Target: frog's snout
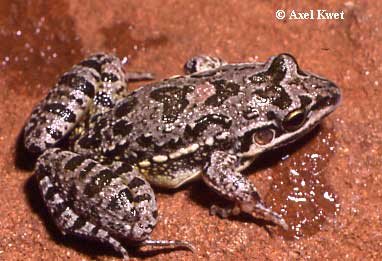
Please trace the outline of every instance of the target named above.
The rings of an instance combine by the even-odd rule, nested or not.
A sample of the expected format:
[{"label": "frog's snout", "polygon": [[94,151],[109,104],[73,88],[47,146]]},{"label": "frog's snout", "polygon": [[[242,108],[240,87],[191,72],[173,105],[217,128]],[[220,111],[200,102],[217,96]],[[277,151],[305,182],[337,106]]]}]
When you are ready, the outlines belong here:
[{"label": "frog's snout", "polygon": [[333,82],[331,85],[330,92],[331,96],[336,107],[340,104],[342,97],[341,89],[336,85]]}]

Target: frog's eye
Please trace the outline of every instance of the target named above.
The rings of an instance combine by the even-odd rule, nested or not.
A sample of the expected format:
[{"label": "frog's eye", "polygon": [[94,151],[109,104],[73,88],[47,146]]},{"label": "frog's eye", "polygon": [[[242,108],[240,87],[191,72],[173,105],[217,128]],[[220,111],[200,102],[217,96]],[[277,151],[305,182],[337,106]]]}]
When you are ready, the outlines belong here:
[{"label": "frog's eye", "polygon": [[265,145],[269,143],[273,140],[275,135],[275,131],[272,129],[260,129],[253,134],[252,138],[254,143],[258,144],[259,145]]},{"label": "frog's eye", "polygon": [[306,114],[304,110],[302,109],[298,109],[289,113],[284,120],[282,126],[283,124],[283,128],[288,131],[294,131],[301,127],[304,122],[305,122]]}]

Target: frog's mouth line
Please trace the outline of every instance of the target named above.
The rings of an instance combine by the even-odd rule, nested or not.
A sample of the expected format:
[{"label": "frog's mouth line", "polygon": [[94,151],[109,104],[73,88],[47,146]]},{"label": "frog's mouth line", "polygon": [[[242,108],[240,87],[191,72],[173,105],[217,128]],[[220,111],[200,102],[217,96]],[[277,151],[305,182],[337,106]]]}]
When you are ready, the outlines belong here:
[{"label": "frog's mouth line", "polygon": [[303,126],[294,132],[290,132],[280,136],[280,137],[276,138],[271,142],[264,146],[260,146],[257,144],[252,144],[247,152],[241,153],[240,152],[239,157],[247,158],[250,157],[255,157],[264,152],[279,148],[295,141],[300,137],[305,135],[311,131],[316,126],[320,123],[320,121],[337,108],[339,104],[339,101],[335,106],[329,107],[321,110],[317,112],[306,121]]}]

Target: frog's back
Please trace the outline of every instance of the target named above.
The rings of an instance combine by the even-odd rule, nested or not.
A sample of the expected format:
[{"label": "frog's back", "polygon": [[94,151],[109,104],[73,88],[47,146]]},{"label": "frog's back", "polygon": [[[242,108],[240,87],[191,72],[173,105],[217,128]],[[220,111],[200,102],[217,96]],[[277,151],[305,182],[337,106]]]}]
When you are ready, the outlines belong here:
[{"label": "frog's back", "polygon": [[187,150],[190,154],[200,149],[200,158],[204,158],[212,149],[228,149],[235,142],[233,132],[238,126],[243,124],[240,120],[242,116],[240,105],[247,103],[245,80],[248,76],[249,72],[254,73],[262,65],[258,63],[251,64],[229,65],[223,66],[218,69],[194,74],[187,76],[179,76],[143,86],[133,92],[126,98],[117,104],[114,109],[104,115],[95,115],[90,119],[89,128],[76,143],[75,150],[101,160],[122,160],[132,162],[142,161],[142,159],[150,159],[156,155],[170,157],[185,156]]}]

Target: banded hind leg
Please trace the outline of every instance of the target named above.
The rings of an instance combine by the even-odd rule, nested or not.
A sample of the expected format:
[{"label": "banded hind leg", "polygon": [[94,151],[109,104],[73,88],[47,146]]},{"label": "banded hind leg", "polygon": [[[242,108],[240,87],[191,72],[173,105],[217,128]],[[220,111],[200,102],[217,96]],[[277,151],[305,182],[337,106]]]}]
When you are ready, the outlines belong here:
[{"label": "banded hind leg", "polygon": [[46,97],[34,108],[28,121],[25,126],[24,135],[24,142],[27,149],[31,152],[38,154],[55,145],[74,129],[73,128],[85,119],[88,114],[92,115],[106,112],[115,106],[116,102],[127,96],[127,89],[126,82],[129,81],[145,80],[154,78],[150,73],[124,73],[121,62],[117,57],[105,54],[97,54],[89,57],[73,67],[70,71],[64,74],[50,91]]},{"label": "banded hind leg", "polygon": [[36,166],[36,176],[38,180],[39,188],[46,205],[59,230],[64,234],[71,234],[109,244],[127,259],[128,255],[125,245],[141,246],[146,245],[160,246],[183,247],[193,250],[193,246],[189,242],[178,240],[152,240],[150,235],[156,223],[157,215],[157,207],[154,193],[148,182],[141,177],[139,171],[131,166],[117,161],[113,166],[105,166],[93,160],[73,152],[65,151],[55,148],[45,151],[38,159]]},{"label": "banded hind leg", "polygon": [[241,173],[236,170],[239,162],[237,156],[221,151],[216,151],[211,156],[210,160],[205,167],[205,170],[202,175],[204,182],[218,193],[234,203],[234,206],[229,208],[221,208],[214,206],[211,209],[212,213],[220,216],[224,218],[232,215],[236,215],[242,212],[259,215],[265,219],[271,221],[285,229],[288,229],[288,226],[284,219],[277,213],[266,207],[264,203],[261,199],[254,185],[245,177]]}]

